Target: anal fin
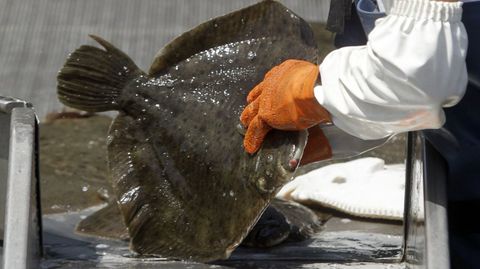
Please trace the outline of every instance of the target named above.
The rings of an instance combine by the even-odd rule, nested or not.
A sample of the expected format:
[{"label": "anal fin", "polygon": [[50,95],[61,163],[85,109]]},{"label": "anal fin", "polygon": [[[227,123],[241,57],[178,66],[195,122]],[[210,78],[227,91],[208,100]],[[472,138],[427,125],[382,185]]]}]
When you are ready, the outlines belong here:
[{"label": "anal fin", "polygon": [[90,215],[86,218],[79,222],[76,228],[76,232],[80,234],[91,236],[107,238],[111,239],[124,240],[128,240],[129,237],[127,228],[124,223],[121,213],[116,202],[112,202],[103,208]]}]

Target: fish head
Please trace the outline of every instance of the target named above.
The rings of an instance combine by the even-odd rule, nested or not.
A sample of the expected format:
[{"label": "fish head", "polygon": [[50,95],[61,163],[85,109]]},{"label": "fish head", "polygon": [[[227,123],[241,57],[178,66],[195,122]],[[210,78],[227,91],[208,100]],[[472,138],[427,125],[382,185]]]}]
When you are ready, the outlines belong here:
[{"label": "fish head", "polygon": [[[279,190],[284,185],[292,179],[295,171],[298,166],[306,144],[307,138],[307,131],[287,131],[273,130],[268,134],[264,143],[258,152],[253,155],[249,155],[248,160],[249,164],[245,167],[251,167],[252,171],[248,171],[250,176],[249,180],[260,194],[269,198],[273,197]],[[252,161],[256,165],[251,165]]]}]

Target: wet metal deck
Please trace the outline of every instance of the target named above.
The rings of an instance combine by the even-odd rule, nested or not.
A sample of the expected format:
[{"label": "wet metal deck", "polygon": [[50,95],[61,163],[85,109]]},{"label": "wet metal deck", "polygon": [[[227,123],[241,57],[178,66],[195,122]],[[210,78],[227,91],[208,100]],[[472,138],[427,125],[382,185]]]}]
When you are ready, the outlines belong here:
[{"label": "wet metal deck", "polygon": [[[156,52],[175,37],[200,23],[209,19],[255,3],[256,0],[91,0],[24,0],[20,1],[10,0],[0,0],[0,96],[13,96],[33,103],[41,120],[48,112],[62,108],[55,95],[56,83],[56,74],[63,64],[67,55],[82,44],[87,43],[94,44],[86,35],[95,34],[103,37],[123,50],[144,70],[148,68]],[[288,7],[308,21],[325,21],[330,0],[280,0]]]}]

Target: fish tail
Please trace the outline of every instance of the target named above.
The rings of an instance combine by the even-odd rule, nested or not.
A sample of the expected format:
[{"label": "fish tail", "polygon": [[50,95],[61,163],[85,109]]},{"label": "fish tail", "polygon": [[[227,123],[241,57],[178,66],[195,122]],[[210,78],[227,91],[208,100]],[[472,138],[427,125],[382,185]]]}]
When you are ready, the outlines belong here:
[{"label": "fish tail", "polygon": [[84,45],[79,48],[70,55],[57,77],[58,84],[57,89],[57,93],[59,100],[67,106],[86,111],[97,112],[119,109],[118,99],[126,85],[134,78],[143,73],[127,55],[108,42],[97,36],[91,35],[89,36],[99,43],[105,50],[92,46]]}]

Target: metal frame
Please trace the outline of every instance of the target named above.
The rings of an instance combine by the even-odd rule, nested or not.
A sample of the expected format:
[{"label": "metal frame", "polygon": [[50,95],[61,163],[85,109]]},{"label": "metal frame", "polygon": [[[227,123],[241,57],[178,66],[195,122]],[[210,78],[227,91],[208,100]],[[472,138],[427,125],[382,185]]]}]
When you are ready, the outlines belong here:
[{"label": "metal frame", "polygon": [[[5,205],[4,214],[0,215],[0,220],[3,224],[3,256],[1,261],[3,269],[10,268],[20,269],[27,268],[38,268],[38,263],[42,253],[42,243],[40,202],[38,160],[38,122],[32,107],[29,103],[12,98],[0,97],[0,112],[2,119],[0,123],[8,128],[2,128],[2,136],[0,148],[2,159],[7,160],[8,164],[5,168],[5,161],[0,168],[0,181],[4,187],[0,191],[4,192],[0,197],[5,200],[0,202]],[[9,132],[3,131],[9,129]]]},{"label": "metal frame", "polygon": [[447,202],[446,189],[447,165],[445,161],[441,156],[425,138],[421,132],[409,133],[407,149],[407,172],[405,206],[405,255],[404,257],[407,268],[450,269],[450,264],[448,238],[447,215]]}]

